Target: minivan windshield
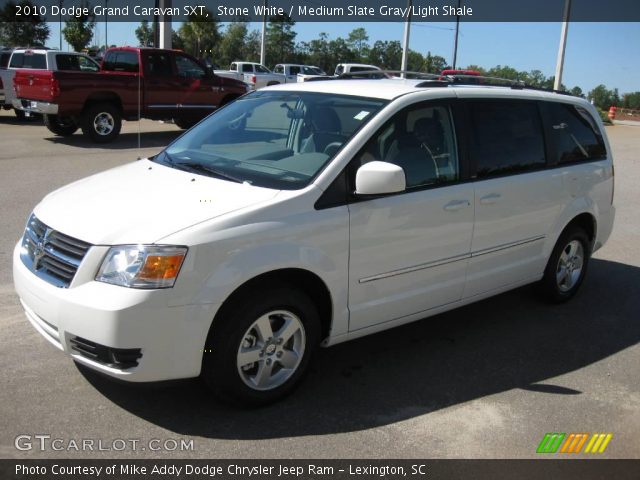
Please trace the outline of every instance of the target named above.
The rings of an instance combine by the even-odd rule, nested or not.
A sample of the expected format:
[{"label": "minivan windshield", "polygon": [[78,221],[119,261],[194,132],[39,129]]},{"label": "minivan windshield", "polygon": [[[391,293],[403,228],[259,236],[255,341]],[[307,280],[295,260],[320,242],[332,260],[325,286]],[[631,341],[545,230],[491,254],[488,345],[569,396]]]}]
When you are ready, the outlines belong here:
[{"label": "minivan windshield", "polygon": [[261,90],[242,97],[205,119],[170,145],[153,160],[168,166],[231,181],[244,182],[257,186],[285,190],[299,189],[306,187],[322,169],[363,125],[379,112],[387,102],[383,100],[323,93],[274,91]]}]

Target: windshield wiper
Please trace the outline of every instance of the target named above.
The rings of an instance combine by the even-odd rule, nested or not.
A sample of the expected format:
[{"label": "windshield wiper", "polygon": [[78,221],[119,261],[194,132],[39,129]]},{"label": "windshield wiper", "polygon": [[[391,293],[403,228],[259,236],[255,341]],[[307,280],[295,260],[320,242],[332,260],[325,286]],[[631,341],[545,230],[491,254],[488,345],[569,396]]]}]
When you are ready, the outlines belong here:
[{"label": "windshield wiper", "polygon": [[238,183],[244,183],[245,180],[238,178],[220,170],[213,167],[209,166],[196,162],[171,162],[175,167],[179,168],[183,167],[189,170],[196,172],[206,173],[216,177],[231,181]]}]

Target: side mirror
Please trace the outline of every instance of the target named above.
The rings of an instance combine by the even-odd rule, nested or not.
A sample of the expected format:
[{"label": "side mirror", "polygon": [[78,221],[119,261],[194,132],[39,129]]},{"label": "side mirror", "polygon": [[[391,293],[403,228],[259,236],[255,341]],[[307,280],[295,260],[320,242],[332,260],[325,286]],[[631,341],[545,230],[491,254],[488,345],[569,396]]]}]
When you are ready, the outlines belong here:
[{"label": "side mirror", "polygon": [[405,171],[400,167],[392,163],[380,161],[372,161],[361,166],[356,173],[356,195],[377,195],[402,192],[406,187]]}]

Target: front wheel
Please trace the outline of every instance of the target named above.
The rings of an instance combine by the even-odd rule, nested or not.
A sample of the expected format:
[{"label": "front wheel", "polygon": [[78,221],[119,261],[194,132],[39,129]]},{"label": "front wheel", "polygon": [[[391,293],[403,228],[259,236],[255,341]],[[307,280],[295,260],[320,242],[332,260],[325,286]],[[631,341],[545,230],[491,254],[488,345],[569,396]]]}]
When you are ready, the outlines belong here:
[{"label": "front wheel", "polygon": [[59,136],[63,136],[64,137],[73,135],[77,131],[79,127],[75,120],[71,118],[67,117],[61,117],[58,115],[52,115],[44,114],[44,123],[47,128],[53,133]]},{"label": "front wheel", "polygon": [[554,248],[547,265],[543,278],[539,284],[539,288],[544,297],[552,302],[559,303],[569,300],[576,294],[582,283],[586,274],[591,252],[591,243],[585,231],[578,227],[569,227],[560,237]]},{"label": "front wheel", "polygon": [[319,317],[316,306],[306,294],[291,287],[282,286],[262,289],[227,306],[215,320],[205,347],[202,376],[211,389],[223,400],[255,406],[271,403],[290,393],[302,378],[306,370],[312,353],[319,341]]},{"label": "front wheel", "polygon": [[122,118],[117,107],[105,103],[101,104],[90,105],[85,111],[81,120],[81,126],[83,133],[89,137],[93,141],[97,143],[107,143],[113,141],[120,134]]}]

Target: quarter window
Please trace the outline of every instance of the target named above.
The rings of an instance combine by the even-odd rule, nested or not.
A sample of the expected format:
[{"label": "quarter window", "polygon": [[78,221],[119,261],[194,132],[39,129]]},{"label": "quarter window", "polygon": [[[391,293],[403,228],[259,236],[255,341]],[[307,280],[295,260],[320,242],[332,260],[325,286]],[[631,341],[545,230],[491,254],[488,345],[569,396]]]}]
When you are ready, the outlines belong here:
[{"label": "quarter window", "polygon": [[540,117],[536,103],[521,101],[496,101],[492,102],[470,102],[471,136],[471,144],[470,155],[476,166],[476,176],[480,178],[523,172],[546,166],[545,147]]},{"label": "quarter window", "polygon": [[606,151],[601,133],[593,118],[587,110],[581,107],[568,104],[556,103],[548,103],[547,106],[550,118],[551,134],[555,147],[555,162],[560,163],[568,163],[586,160],[593,160],[606,158]]}]

